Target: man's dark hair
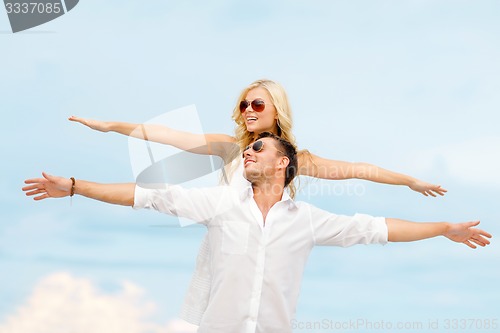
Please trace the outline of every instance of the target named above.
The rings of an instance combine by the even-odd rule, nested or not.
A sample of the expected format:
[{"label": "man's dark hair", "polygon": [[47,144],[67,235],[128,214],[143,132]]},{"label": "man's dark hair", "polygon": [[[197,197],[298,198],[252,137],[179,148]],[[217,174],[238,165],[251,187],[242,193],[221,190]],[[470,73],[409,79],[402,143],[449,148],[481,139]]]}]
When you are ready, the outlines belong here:
[{"label": "man's dark hair", "polygon": [[298,169],[297,151],[294,145],[282,138],[270,132],[263,132],[259,134],[258,139],[267,138],[271,138],[275,140],[278,144],[278,148],[284,155],[288,157],[289,161],[290,161],[286,169],[285,174],[285,182],[284,187],[288,186],[295,177],[297,173]]}]

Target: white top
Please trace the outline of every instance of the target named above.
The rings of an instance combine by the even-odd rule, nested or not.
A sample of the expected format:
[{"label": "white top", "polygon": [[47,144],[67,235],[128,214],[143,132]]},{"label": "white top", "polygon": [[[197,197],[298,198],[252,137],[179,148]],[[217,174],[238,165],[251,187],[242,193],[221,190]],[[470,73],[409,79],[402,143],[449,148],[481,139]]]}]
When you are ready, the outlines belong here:
[{"label": "white top", "polygon": [[[201,243],[191,281],[180,313],[180,317],[190,323],[199,326],[202,318],[206,310],[210,296],[210,291],[212,278],[210,271],[210,250],[208,236],[206,234]],[[228,166],[228,170],[231,170],[230,178],[224,178],[230,185],[236,189],[242,189],[247,188],[250,184],[243,176],[243,166],[242,159],[235,158]]]},{"label": "white top", "polygon": [[209,268],[212,279],[208,304],[201,319],[199,332],[271,332],[276,333],[291,332],[291,321],[294,317],[304,267],[311,250],[315,245],[345,246],[373,243],[386,244],[389,233],[384,218],[358,214],[352,217],[335,215],[303,202],[294,202],[285,191],[282,199],[271,208],[264,223],[262,215],[253,197],[253,192],[250,183],[246,188],[238,190],[230,185],[204,189],[184,189],[178,186],[168,186],[164,189],[144,189],[136,186],[134,209],[150,208],[169,214],[189,218],[206,226],[208,230]]}]

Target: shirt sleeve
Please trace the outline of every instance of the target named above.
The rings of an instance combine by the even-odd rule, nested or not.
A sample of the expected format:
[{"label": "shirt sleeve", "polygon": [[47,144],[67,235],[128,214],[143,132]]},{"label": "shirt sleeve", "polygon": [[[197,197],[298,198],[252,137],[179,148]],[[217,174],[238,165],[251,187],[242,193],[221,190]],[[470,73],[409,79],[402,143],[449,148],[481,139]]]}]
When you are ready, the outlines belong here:
[{"label": "shirt sleeve", "polygon": [[375,217],[363,214],[356,214],[352,216],[337,215],[311,206],[310,217],[312,231],[315,244],[318,245],[348,247],[357,244],[386,244],[388,241],[388,229],[384,217]]},{"label": "shirt sleeve", "polygon": [[186,218],[202,224],[206,224],[217,215],[221,213],[223,207],[228,208],[233,204],[228,200],[230,197],[230,190],[228,186],[224,186],[202,189],[195,188],[191,189],[186,189],[177,185],[165,185],[165,187],[160,189],[150,189],[141,187],[136,184],[133,209],[153,209],[171,215]]}]

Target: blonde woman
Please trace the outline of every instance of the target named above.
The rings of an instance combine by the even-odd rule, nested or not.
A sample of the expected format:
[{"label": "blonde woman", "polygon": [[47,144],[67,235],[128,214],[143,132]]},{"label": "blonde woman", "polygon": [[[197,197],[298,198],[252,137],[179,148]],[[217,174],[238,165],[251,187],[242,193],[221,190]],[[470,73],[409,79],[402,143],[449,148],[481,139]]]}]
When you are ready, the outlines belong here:
[{"label": "blonde woman", "polygon": [[[271,80],[257,80],[243,90],[233,111],[232,119],[236,122],[235,136],[224,134],[193,134],[158,125],[144,125],[142,130],[136,130],[141,126],[132,123],[99,121],[72,116],[69,120],[81,123],[92,129],[104,132],[114,132],[144,139],[143,133],[147,133],[147,140],[174,146],[180,149],[192,151],[202,154],[218,155],[226,161],[233,158],[224,143],[236,143],[242,150],[247,146],[262,132],[269,131],[295,144],[295,139],[292,132],[292,114],[286,93],[281,85]],[[444,195],[446,191],[441,186],[428,183],[404,174],[393,172],[367,163],[349,162],[327,159],[315,155],[302,149],[299,153],[299,175],[332,180],[355,179],[362,179],[380,183],[396,185],[404,185],[426,196]],[[199,147],[195,151],[192,147]]]},{"label": "blonde woman", "polygon": [[[120,122],[109,122],[93,120],[73,116],[68,119],[80,123],[92,129],[104,132],[114,132],[164,144],[171,145],[183,150],[188,150],[193,152],[220,156],[227,163],[231,163],[230,183],[235,186],[240,182],[244,182],[241,161],[227,147],[229,142],[238,145],[241,152],[263,132],[272,132],[295,145],[295,139],[292,133],[292,114],[286,92],[280,84],[270,80],[257,80],[243,90],[233,111],[232,119],[236,122],[235,135],[217,134],[210,134],[202,135],[184,132],[158,125],[142,125]],[[440,186],[421,181],[410,176],[394,172],[366,163],[355,163],[326,159],[315,155],[306,150],[300,150],[298,156],[298,174],[324,179],[337,180],[357,178],[385,184],[404,185],[426,196],[444,195],[446,190]],[[208,250],[208,240],[206,237],[202,243],[194,274],[181,315],[184,319],[193,324],[199,324],[208,303],[211,278],[210,273],[210,254]],[[290,183],[290,191],[292,198],[296,189]]]}]

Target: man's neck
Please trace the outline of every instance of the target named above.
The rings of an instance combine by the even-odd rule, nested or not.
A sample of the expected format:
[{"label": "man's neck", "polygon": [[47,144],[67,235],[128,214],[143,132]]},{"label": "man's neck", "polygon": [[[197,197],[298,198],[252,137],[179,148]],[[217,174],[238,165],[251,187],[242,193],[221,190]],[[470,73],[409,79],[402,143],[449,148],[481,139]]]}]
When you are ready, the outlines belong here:
[{"label": "man's neck", "polygon": [[263,183],[265,184],[253,184],[254,199],[262,214],[265,223],[266,218],[269,211],[273,205],[282,199],[283,194],[284,190],[283,185],[277,184]]}]

